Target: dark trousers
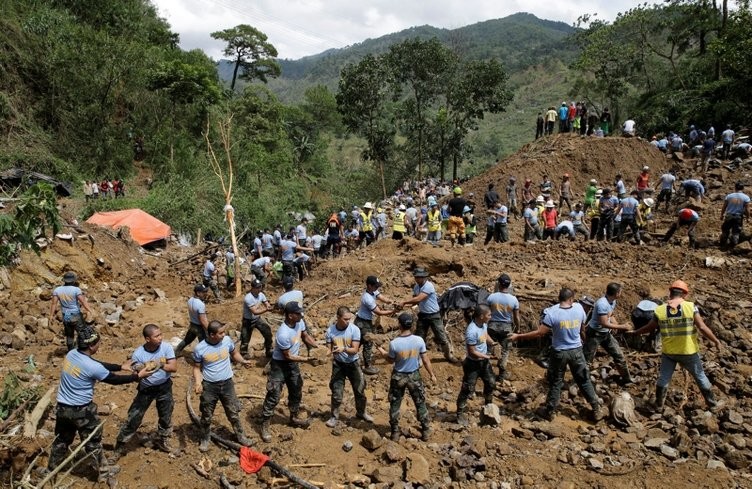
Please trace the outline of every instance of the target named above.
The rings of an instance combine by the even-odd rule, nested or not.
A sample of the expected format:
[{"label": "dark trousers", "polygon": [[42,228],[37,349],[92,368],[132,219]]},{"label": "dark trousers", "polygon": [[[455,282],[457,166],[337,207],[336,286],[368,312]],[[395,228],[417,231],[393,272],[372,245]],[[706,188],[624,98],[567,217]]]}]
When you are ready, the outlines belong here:
[{"label": "dark trousers", "polygon": [[[51,449],[48,465],[49,470],[56,468],[69,454],[69,449],[77,433],[82,441],[88,437],[98,426],[100,422],[97,412],[97,405],[92,402],[84,406],[70,406],[58,404],[56,408],[55,437]],[[103,460],[102,439],[102,431],[100,428],[85,445],[84,450],[91,458],[91,466],[98,471]]]},{"label": "dark trousers", "polygon": [[298,413],[302,399],[302,393],[303,381],[300,371],[299,366],[296,362],[276,360],[272,358],[268,375],[267,386],[267,392],[263,403],[262,416],[267,419],[272,417],[275,409],[280,400],[283,387],[286,385],[288,390],[288,405],[292,416]]},{"label": "dark trousers", "polygon": [[639,243],[640,241],[640,236],[639,229],[636,222],[635,218],[632,216],[626,217],[622,215],[619,232],[619,241],[623,241],[625,232],[627,228],[631,229],[633,234],[633,238],[634,242]]},{"label": "dark trousers", "polygon": [[233,379],[229,379],[215,382],[203,381],[203,390],[201,394],[199,408],[201,417],[200,420],[201,433],[202,439],[209,438],[211,421],[218,401],[221,402],[227,418],[230,422],[237,435],[243,432],[241,426],[239,413],[240,409],[240,404],[235,391]]},{"label": "dark trousers", "polygon": [[[75,336],[85,325],[82,314],[70,314],[66,319],[65,315],[63,319],[63,324],[67,350],[70,351],[76,347]],[[55,297],[53,300],[57,300]]]},{"label": "dark trousers", "polygon": [[353,390],[357,415],[365,413],[366,407],[366,394],[365,396],[366,381],[362,371],[360,365],[357,361],[350,363],[337,362],[336,360],[332,362],[332,371],[329,385],[331,392],[331,406],[332,410],[338,409],[342,403],[345,384],[345,379],[349,380]]},{"label": "dark trousers", "polygon": [[170,437],[172,430],[172,424],[171,420],[174,407],[174,401],[172,391],[172,381],[169,379],[161,385],[142,388],[139,385],[139,390],[128,411],[126,422],[122,425],[117,438],[117,443],[125,443],[132,438],[142,423],[145,414],[152,402],[156,402],[156,407],[158,415],[158,435],[162,438]]},{"label": "dark trousers", "polygon": [[264,346],[267,356],[271,355],[272,347],[272,332],[270,326],[264,319],[257,317],[255,320],[243,318],[242,321],[240,336],[240,353],[244,354],[248,352],[249,345],[252,335],[254,329],[258,330],[264,338]]},{"label": "dark trousers", "polygon": [[462,365],[463,371],[463,377],[460,392],[457,399],[457,413],[463,413],[466,408],[469,397],[474,391],[479,376],[483,383],[483,390],[484,400],[486,404],[491,403],[495,384],[495,377],[491,367],[490,360],[486,359],[480,360],[476,360],[466,357],[463,361]]},{"label": "dark trousers", "polygon": [[549,383],[549,389],[546,401],[546,409],[550,412],[554,412],[557,408],[560,402],[561,392],[563,385],[563,379],[568,367],[571,372],[573,377],[589,404],[595,409],[599,406],[599,402],[590,379],[589,370],[581,347],[573,349],[561,351],[552,349],[550,354],[548,372],[547,376]]},{"label": "dark trousers", "polygon": [[595,217],[591,218],[591,223],[589,239],[592,240],[596,238],[599,230],[600,228],[600,218],[598,217]]},{"label": "dark trousers", "polygon": [[499,343],[502,349],[502,354],[498,362],[499,374],[501,377],[505,372],[510,350],[509,336],[512,334],[513,326],[511,323],[505,323],[497,321],[490,321],[488,324],[488,334],[494,342]]},{"label": "dark trousers", "polygon": [[494,238],[496,242],[501,242],[501,243],[509,241],[508,231],[508,227],[506,223],[496,223],[494,227]]},{"label": "dark trousers", "polygon": [[587,326],[585,336],[585,342],[583,350],[584,356],[589,365],[592,362],[599,346],[603,348],[614,360],[616,368],[624,375],[627,371],[627,364],[623,353],[617,341],[609,331],[597,331]]},{"label": "dark trousers", "polygon": [[732,215],[726,215],[721,227],[720,245],[726,245],[729,241],[729,234],[732,247],[738,244],[742,228],[743,219],[742,216]]},{"label": "dark trousers", "polygon": [[185,347],[193,342],[198,337],[199,342],[206,339],[206,330],[199,324],[194,323],[190,323],[188,330],[184,338],[175,350],[176,357],[180,355]]},{"label": "dark trousers", "polygon": [[372,365],[373,349],[372,335],[373,331],[372,321],[363,319],[357,316],[355,317],[354,324],[360,329],[361,335],[361,346],[363,353],[363,362],[365,367],[368,367]]},{"label": "dark trousers", "polygon": [[546,123],[546,127],[545,131],[547,135],[553,134],[554,130],[554,121],[547,121]]},{"label": "dark trousers", "polygon": [[393,431],[398,428],[400,416],[400,410],[405,391],[407,389],[412,399],[417,411],[417,418],[424,429],[429,426],[429,416],[425,401],[425,388],[419,370],[409,373],[404,373],[393,371],[391,376],[388,396],[388,400],[390,405],[389,413],[390,419],[390,425]]},{"label": "dark trousers", "polygon": [[597,235],[597,238],[600,242],[605,237],[609,242],[613,236],[613,217],[607,217],[601,216],[599,223],[599,227]]},{"label": "dark trousers", "polygon": [[443,347],[448,344],[447,334],[443,322],[439,313],[419,313],[415,334],[426,340],[429,329],[433,332],[435,342]]}]

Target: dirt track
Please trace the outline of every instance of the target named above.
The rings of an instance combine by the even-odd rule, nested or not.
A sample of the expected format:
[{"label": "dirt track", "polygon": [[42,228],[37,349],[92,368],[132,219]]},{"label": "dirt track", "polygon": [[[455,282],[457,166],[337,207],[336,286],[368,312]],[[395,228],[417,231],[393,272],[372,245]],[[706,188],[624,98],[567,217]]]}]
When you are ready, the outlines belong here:
[{"label": "dirt track", "polygon": [[[283,400],[273,421],[273,443],[263,444],[257,436],[261,399],[243,399],[243,418],[259,448],[283,464],[324,463],[326,467],[294,468],[300,475],[329,487],[423,479],[431,487],[575,487],[680,487],[752,487],[747,469],[752,453],[737,437],[752,434],[752,370],[749,366],[752,342],[747,315],[752,303],[749,260],[742,254],[728,255],[713,247],[692,251],[673,245],[662,247],[566,241],[523,244],[521,222],[511,221],[511,244],[440,249],[409,239],[399,243],[388,239],[344,258],[320,264],[301,285],[308,305],[327,293],[327,297],[306,311],[306,319],[314,335],[322,340],[325,327],[339,305],[357,306],[365,277],[375,273],[384,283],[383,292],[391,297],[408,298],[412,281],[410,270],[417,265],[428,267],[439,292],[462,279],[492,289],[494,279],[503,271],[510,274],[521,301],[523,329],[535,327],[541,310],[564,284],[575,288],[578,294],[601,295],[607,283],[615,280],[625,284],[617,315],[626,320],[642,289],[663,298],[667,284],[678,277],[688,282],[709,323],[726,345],[721,354],[702,344],[708,374],[729,406],[720,414],[715,428],[701,423],[697,410],[705,407],[694,384],[675,374],[666,417],[652,416],[646,404],[653,392],[658,357],[630,351],[627,358],[640,380],[628,390],[636,400],[641,428],[624,431],[610,423],[590,424],[577,411],[584,405],[581,397],[565,393],[560,413],[552,424],[530,422],[528,416],[544,396],[543,371],[525,355],[536,345],[522,345],[510,358],[512,378],[501,387],[496,401],[504,416],[500,428],[472,426],[463,432],[453,421],[454,405],[462,374],[460,367],[444,362],[434,348],[431,353],[439,382],[426,390],[435,433],[430,443],[420,443],[412,403],[405,400],[401,424],[407,435],[395,447],[389,442],[370,452],[360,442],[371,426],[355,421],[352,394],[346,394],[343,413],[344,427],[333,432],[324,426],[329,407],[329,366],[304,365],[304,407],[315,420],[310,430],[293,429],[284,424],[287,414]],[[10,287],[0,291],[3,331],[24,330],[28,337],[20,349],[6,348],[0,371],[19,370],[28,356],[34,354],[45,388],[57,384],[64,350],[60,323],[44,326],[50,292],[66,269],[76,270],[98,315],[108,303],[125,308],[118,324],[101,327],[105,338],[99,356],[104,360],[121,363],[140,342],[140,328],[149,321],[160,325],[167,339],[182,335],[187,323],[185,302],[200,272],[200,258],[173,267],[168,265],[199,250],[171,246],[158,257],[141,253],[139,247],[106,231],[86,227],[96,239],[94,247],[86,240],[53,243],[40,257],[24,253],[21,265],[10,274]],[[659,171],[671,165],[660,153],[635,140],[560,138],[555,142],[536,142],[464,187],[481,197],[489,180],[501,185],[509,174],[538,178],[547,166],[554,181],[563,170],[572,173],[576,192],[592,177],[609,182],[618,168],[631,181],[644,163]],[[200,478],[188,464],[202,459],[183,402],[191,367],[181,358],[175,381],[175,441],[185,452],[176,459],[140,446],[136,439],[120,462],[119,487],[211,487],[219,484]],[[105,416],[105,445],[112,443],[134,394],[134,386],[96,385],[95,400],[101,407],[110,404],[111,413]],[[367,393],[376,431],[388,434],[388,365],[379,360],[380,374],[369,379]],[[271,474],[244,475],[233,461],[226,467],[215,467],[230,454],[214,445],[208,455],[215,463],[214,479],[222,472],[242,487],[261,487],[271,482]],[[235,369],[239,393],[261,396],[266,392],[261,359],[253,369]],[[241,297],[208,306],[209,317],[228,322],[234,339],[241,318]],[[601,355],[592,369],[600,396],[607,400],[621,389],[608,378],[610,361]],[[711,206],[700,223],[699,236],[717,241],[720,204],[711,197]],[[644,442],[666,436],[666,445],[678,449],[678,457],[669,457]],[[715,194],[726,195],[736,177],[723,170]],[[462,354],[461,326],[454,320],[449,327],[455,349]],[[156,429],[156,414],[152,409],[140,431],[145,437]],[[705,256],[718,256],[727,261],[718,268],[705,268]],[[396,325],[395,319],[381,320],[383,343]],[[55,421],[46,420],[42,440],[50,441]],[[708,459],[723,460],[729,469],[707,469]],[[281,291],[273,284],[266,292],[273,301]],[[667,227],[671,219],[659,214],[658,227]],[[477,395],[469,407],[477,414],[481,400]],[[214,422],[228,425],[219,408]],[[412,457],[410,470],[402,474],[408,453]],[[340,447],[349,440],[355,447],[347,453]],[[79,478],[74,487],[94,486]],[[253,346],[261,348],[260,337],[253,337]],[[325,358],[324,347],[312,353]]]}]

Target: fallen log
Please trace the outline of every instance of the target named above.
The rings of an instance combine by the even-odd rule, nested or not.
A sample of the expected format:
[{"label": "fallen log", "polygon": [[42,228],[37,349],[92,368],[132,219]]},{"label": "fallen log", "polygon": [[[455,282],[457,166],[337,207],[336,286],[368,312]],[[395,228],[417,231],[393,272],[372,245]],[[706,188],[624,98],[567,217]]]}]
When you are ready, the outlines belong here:
[{"label": "fallen log", "polygon": [[223,472],[220,476],[220,486],[224,489],[235,489],[235,486],[231,484],[224,473]]},{"label": "fallen log", "polygon": [[56,388],[51,386],[37,404],[29,416],[27,416],[24,426],[24,437],[28,438],[32,438],[35,436],[38,424],[51,402],[52,396]]},{"label": "fallen log", "polygon": [[3,422],[0,426],[0,433],[4,432],[5,430],[10,424],[20,413],[24,412],[26,408],[30,401],[30,399],[27,399],[10,414]]},{"label": "fallen log", "polygon": [[[319,489],[317,486],[301,478],[281,465],[271,460],[267,460],[265,465],[269,466],[271,470],[286,478],[292,482],[299,485],[305,489]],[[222,446],[239,454],[242,446],[239,444],[226,439],[212,431],[210,434],[212,440]],[[190,400],[190,394],[193,387],[193,381],[191,381],[186,391],[186,406],[190,417],[193,423],[198,427],[200,426],[200,421],[198,416],[194,410]]]}]

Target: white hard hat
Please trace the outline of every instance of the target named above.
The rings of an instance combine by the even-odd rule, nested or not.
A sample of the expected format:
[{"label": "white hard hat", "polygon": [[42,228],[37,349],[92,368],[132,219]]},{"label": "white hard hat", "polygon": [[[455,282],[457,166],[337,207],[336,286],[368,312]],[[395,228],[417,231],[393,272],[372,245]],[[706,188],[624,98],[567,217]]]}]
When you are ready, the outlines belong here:
[{"label": "white hard hat", "polygon": [[592,184],[597,184],[597,180],[595,179],[591,179],[590,182]]},{"label": "white hard hat", "polygon": [[550,200],[546,202],[545,205],[546,208],[554,208],[555,206],[554,202],[551,200]]},{"label": "white hard hat", "polygon": [[649,166],[643,166],[642,170],[645,171],[649,171],[650,167],[649,169]]},{"label": "white hard hat", "polygon": [[536,197],[536,202],[541,203],[545,202],[544,196],[540,195]]},{"label": "white hard hat", "polygon": [[402,211],[406,210],[406,208],[404,204],[400,204],[398,209]]},{"label": "white hard hat", "polygon": [[370,202],[366,202],[363,207],[365,209],[373,209],[372,203]]},{"label": "white hard hat", "polygon": [[596,193],[594,194],[597,196],[599,196],[603,194],[603,190],[601,189],[597,189]]},{"label": "white hard hat", "polygon": [[654,200],[651,198],[647,198],[645,199],[644,200],[644,204],[648,207],[650,208],[651,207],[654,205]]}]

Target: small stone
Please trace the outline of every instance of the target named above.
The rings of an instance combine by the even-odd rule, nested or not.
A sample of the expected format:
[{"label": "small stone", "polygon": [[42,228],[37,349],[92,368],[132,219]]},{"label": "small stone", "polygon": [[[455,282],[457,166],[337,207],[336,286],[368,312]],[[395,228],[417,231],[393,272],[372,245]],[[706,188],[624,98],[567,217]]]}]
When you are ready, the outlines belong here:
[{"label": "small stone", "polygon": [[348,440],[343,443],[342,448],[343,451],[347,452],[351,451],[353,447],[353,443],[350,441]]},{"label": "small stone", "polygon": [[477,482],[484,482],[485,480],[485,476],[483,472],[476,472],[473,477],[473,479]]},{"label": "small stone", "polygon": [[727,418],[729,422],[737,425],[741,425],[744,423],[744,419],[741,414],[735,411],[729,411],[727,415]]},{"label": "small stone", "polygon": [[598,442],[593,442],[595,443],[591,443],[588,447],[589,450],[595,453],[603,453],[606,449],[606,448],[605,444]]},{"label": "small stone", "polygon": [[390,465],[380,466],[372,473],[371,477],[375,482],[380,483],[394,483],[402,480],[403,474],[402,466]]},{"label": "small stone", "polygon": [[667,438],[651,438],[647,440],[644,444],[647,448],[658,448],[658,449],[663,445],[669,441],[670,440],[666,437]]},{"label": "small stone", "polygon": [[738,470],[746,469],[750,464],[749,460],[742,451],[736,450],[732,450],[724,455],[724,459],[727,464],[732,468]]},{"label": "small stone", "polygon": [[716,469],[720,469],[727,470],[726,466],[723,461],[717,460],[708,460],[706,467],[708,469],[712,470]]},{"label": "small stone", "polygon": [[362,445],[370,451],[374,451],[383,445],[384,441],[383,437],[376,431],[376,430],[372,429],[363,435],[362,440]]},{"label": "small stone", "polygon": [[157,298],[157,299],[162,300],[166,299],[166,295],[164,291],[158,288],[154,287],[153,290],[154,293]]},{"label": "small stone", "polygon": [[494,404],[490,403],[485,405],[481,411],[480,422],[481,425],[495,426],[499,426],[502,421],[500,412],[498,407]]},{"label": "small stone", "polygon": [[589,459],[589,463],[592,468],[596,470],[600,470],[603,469],[604,465],[602,461],[599,459],[594,457]]},{"label": "small stone", "polygon": [[728,442],[733,446],[738,449],[744,449],[747,445],[745,437],[742,435],[737,433],[728,436]]},{"label": "small stone", "polygon": [[371,483],[371,479],[367,476],[363,474],[348,474],[346,477],[350,484],[354,485],[358,487],[367,487]]},{"label": "small stone", "polygon": [[405,481],[415,483],[420,485],[424,485],[431,479],[430,466],[424,457],[417,453],[409,453],[405,465]]},{"label": "small stone", "polygon": [[405,459],[405,455],[402,449],[399,445],[391,441],[387,443],[384,455],[388,462],[399,462]]},{"label": "small stone", "polygon": [[661,452],[663,455],[671,460],[676,460],[679,456],[679,451],[676,449],[668,445],[662,445],[660,448]]},{"label": "small stone", "polygon": [[539,423],[535,423],[533,428],[545,434],[549,438],[561,438],[565,436],[565,431],[563,427],[559,425],[553,423],[547,422],[543,422]]},{"label": "small stone", "polygon": [[534,433],[530,430],[519,427],[513,427],[511,430],[513,435],[517,437],[529,440],[532,440],[534,436]]}]

